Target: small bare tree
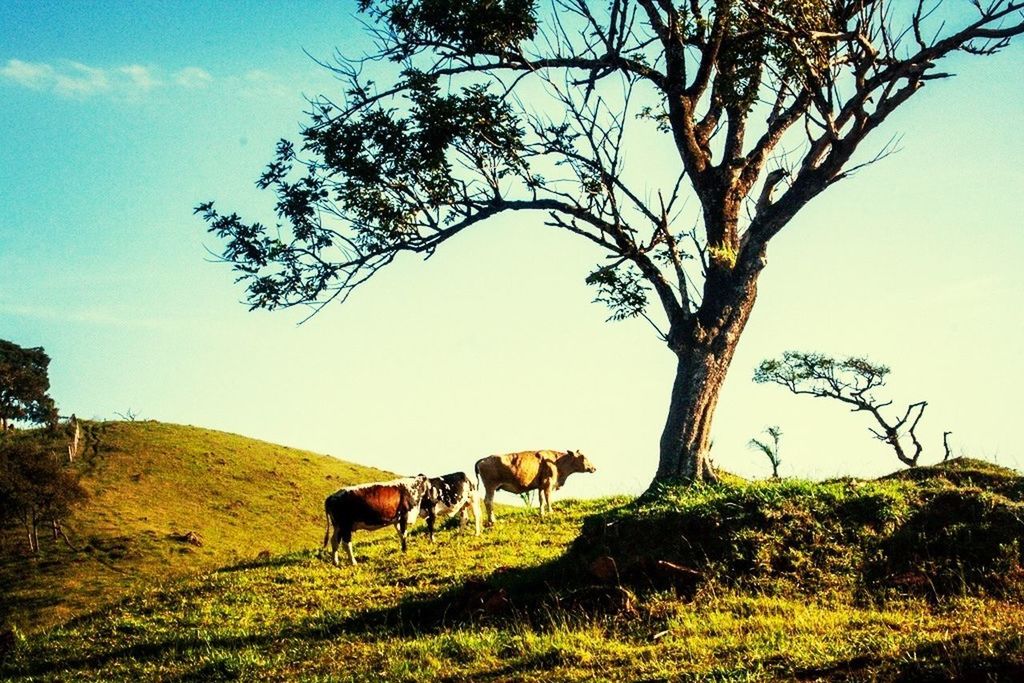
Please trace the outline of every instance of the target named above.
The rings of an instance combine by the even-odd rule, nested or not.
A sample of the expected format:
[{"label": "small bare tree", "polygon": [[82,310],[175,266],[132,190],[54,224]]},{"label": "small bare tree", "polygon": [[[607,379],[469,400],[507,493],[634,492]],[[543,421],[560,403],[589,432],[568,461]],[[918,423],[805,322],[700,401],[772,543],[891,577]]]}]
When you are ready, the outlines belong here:
[{"label": "small bare tree", "polygon": [[[756,383],[775,383],[786,387],[795,394],[836,399],[852,406],[854,412],[864,411],[869,413],[879,425],[879,429],[868,428],[874,436],[893,448],[899,460],[910,467],[916,466],[923,448],[915,432],[927,404],[925,400],[910,404],[901,418],[893,421],[883,416],[882,409],[892,405],[892,401],[882,401],[872,393],[884,385],[890,368],[859,357],[850,357],[840,360],[822,354],[786,351],[780,359],[765,359],[753,374]],[[902,440],[909,438],[913,450],[905,448]]]},{"label": "small bare tree", "polygon": [[139,414],[134,411],[129,407],[124,413],[116,412],[115,410],[115,415],[119,417],[123,421],[130,422],[134,422],[139,418]]},{"label": "small bare tree", "polygon": [[779,447],[782,435],[780,427],[776,425],[767,427],[763,432],[768,435],[768,439],[762,440],[753,437],[748,443],[748,447],[759,451],[765,454],[772,466],[772,476],[775,480],[779,478],[778,469],[781,463],[779,452]]}]

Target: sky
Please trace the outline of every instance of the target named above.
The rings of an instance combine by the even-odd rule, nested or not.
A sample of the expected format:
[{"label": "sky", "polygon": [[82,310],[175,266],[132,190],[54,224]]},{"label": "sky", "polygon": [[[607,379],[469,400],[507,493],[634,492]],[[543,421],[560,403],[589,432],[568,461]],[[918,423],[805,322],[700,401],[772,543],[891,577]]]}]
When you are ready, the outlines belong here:
[{"label": "sky", "polygon": [[[308,95],[339,92],[342,86],[310,58],[366,49],[351,2],[0,3],[0,303],[0,337],[49,352],[51,393],[64,415],[116,420],[120,414],[229,431],[404,473],[466,471],[484,455],[528,449],[583,449],[599,470],[571,478],[563,495],[588,496],[640,492],[653,478],[675,360],[642,319],[612,324],[583,280],[600,257],[573,237],[544,227],[538,215],[484,223],[447,243],[429,260],[402,258],[339,306],[330,306],[303,325],[304,311],[248,312],[230,270],[209,256],[219,245],[191,210],[205,199],[253,218],[271,219],[272,199],[253,185],[281,137],[297,139]],[[947,68],[958,77],[931,83],[891,119],[874,144],[902,134],[899,152],[817,197],[772,243],[753,314],[737,350],[715,417],[712,457],[717,466],[754,478],[768,475],[769,464],[746,444],[770,424],[782,427],[781,474],[800,477],[875,476],[900,468],[891,449],[870,437],[867,418],[827,400],[798,396],[750,380],[757,362],[789,349],[868,356],[893,368],[886,392],[896,405],[928,400],[920,432],[926,447],[922,463],[942,459],[942,431],[951,431],[952,452],[1024,469],[1024,434],[1019,427],[1024,283],[1024,211],[1018,194],[1024,187],[1024,51],[1019,44],[992,58],[957,57]]]}]

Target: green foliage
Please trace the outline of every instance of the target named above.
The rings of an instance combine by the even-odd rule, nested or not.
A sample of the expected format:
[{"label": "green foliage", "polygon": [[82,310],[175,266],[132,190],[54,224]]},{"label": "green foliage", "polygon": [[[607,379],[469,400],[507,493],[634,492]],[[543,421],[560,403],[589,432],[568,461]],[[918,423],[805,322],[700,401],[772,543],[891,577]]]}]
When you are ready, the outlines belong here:
[{"label": "green foliage", "polygon": [[736,2],[723,3],[718,11],[723,12],[723,37],[718,66],[724,77],[720,78],[718,96],[725,105],[743,111],[750,111],[763,91],[762,80],[766,71],[781,75],[787,80],[819,86],[822,73],[828,73],[829,43],[809,37],[815,33],[832,33],[837,30],[832,3],[827,0],[787,0],[783,2],[758,3]]},{"label": "green foliage", "polygon": [[[745,590],[780,594],[833,592],[849,595],[886,595],[893,592],[930,595],[969,594],[1024,595],[1024,555],[1021,548],[1020,520],[1024,518],[1024,476],[956,460],[914,474],[871,481],[840,480],[817,483],[790,480],[692,488],[666,486],[624,508],[588,520],[576,546],[586,557],[607,554],[618,559],[623,570],[649,559],[663,559],[702,571],[710,581]],[[992,490],[978,489],[974,480],[996,483]]]},{"label": "green foliage", "polygon": [[450,45],[468,53],[501,55],[515,50],[520,43],[533,38],[537,30],[535,3],[531,0],[387,0],[383,1],[359,0],[359,9],[370,14],[398,38],[391,58],[396,61],[404,60],[429,45]]},{"label": "green foliage", "polygon": [[220,215],[208,201],[195,208],[209,224],[209,231],[226,240],[224,258],[239,265],[240,279],[248,282],[250,307],[271,309],[316,300],[342,277],[340,267],[331,261],[337,256],[338,232],[321,221],[324,214],[343,216],[353,229],[350,245],[364,255],[358,264],[369,271],[389,261],[391,250],[424,247],[419,231],[426,216],[438,228],[449,219],[429,215],[436,209],[457,211],[466,198],[467,186],[453,171],[451,155],[458,149],[462,163],[484,170],[489,183],[498,184],[510,174],[527,172],[521,156],[523,130],[510,104],[481,84],[470,85],[444,95],[435,76],[410,68],[403,72],[401,109],[376,103],[345,117],[328,101],[316,103],[311,125],[305,127],[303,149],[319,161],[302,161],[291,142],[281,140],[276,155],[259,180],[258,187],[275,191],[277,216],[285,223],[271,231],[261,224],[245,224],[237,214]]},{"label": "green foliage", "polygon": [[773,477],[778,477],[778,469],[781,463],[779,451],[779,447],[782,435],[780,427],[776,426],[769,426],[764,431],[771,440],[770,444],[767,439],[763,441],[753,437],[748,443],[748,447],[759,451],[767,457],[772,467]]},{"label": "green foliage", "polygon": [[620,264],[616,266],[604,266],[593,271],[586,279],[587,284],[598,288],[598,294],[594,301],[604,304],[613,312],[609,319],[619,321],[642,315],[646,307],[648,289],[644,284],[643,276],[634,268],[628,265]]},{"label": "green foliage", "polygon": [[708,253],[712,261],[713,261],[722,267],[730,270],[735,267],[738,254],[735,248],[727,244],[711,245],[708,248]]},{"label": "green foliage", "polygon": [[830,395],[847,388],[859,389],[865,386],[871,388],[884,385],[884,381],[890,370],[887,366],[875,363],[864,357],[849,357],[838,359],[824,354],[811,352],[785,351],[781,359],[764,359],[755,371],[754,378],[755,383],[774,383],[797,387],[822,395]]},{"label": "green foliage", "polygon": [[48,393],[49,389],[48,366],[51,360],[42,348],[24,348],[12,342],[0,339],[0,427],[5,428],[11,420],[22,420],[38,424],[55,422],[58,414],[55,405]]}]

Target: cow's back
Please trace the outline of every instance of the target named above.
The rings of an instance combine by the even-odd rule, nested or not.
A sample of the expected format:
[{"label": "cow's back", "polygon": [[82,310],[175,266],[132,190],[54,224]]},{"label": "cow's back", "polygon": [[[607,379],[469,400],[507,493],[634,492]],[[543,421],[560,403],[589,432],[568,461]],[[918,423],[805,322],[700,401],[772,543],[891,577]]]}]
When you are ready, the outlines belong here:
[{"label": "cow's back", "polygon": [[485,487],[490,490],[503,489],[519,494],[540,487],[542,478],[549,475],[550,465],[559,454],[555,451],[540,450],[538,451],[525,451],[486,457],[477,462],[476,469]]},{"label": "cow's back", "polygon": [[475,490],[475,483],[463,472],[456,472],[431,479],[431,492],[424,497],[424,501],[433,505],[440,505],[445,508],[451,508],[455,506]]},{"label": "cow's back", "polygon": [[408,511],[412,506],[411,496],[402,486],[373,484],[338,491],[329,498],[327,506],[336,524],[347,523],[357,527],[377,527],[395,523],[401,514]]}]

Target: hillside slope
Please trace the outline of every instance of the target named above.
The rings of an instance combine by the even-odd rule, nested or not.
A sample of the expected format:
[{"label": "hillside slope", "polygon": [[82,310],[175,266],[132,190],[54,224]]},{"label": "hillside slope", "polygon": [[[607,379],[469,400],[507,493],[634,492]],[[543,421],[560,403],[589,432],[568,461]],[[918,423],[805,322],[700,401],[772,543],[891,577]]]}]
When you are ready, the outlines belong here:
[{"label": "hillside slope", "polygon": [[[40,559],[24,556],[21,537],[10,529],[0,543],[0,622],[8,621],[24,630],[47,626],[119,598],[134,589],[254,558],[263,551],[275,554],[311,548],[322,539],[324,521],[322,507],[324,496],[344,485],[393,477],[391,473],[308,452],[207,429],[148,421],[100,423],[98,449],[89,448],[77,463],[91,497],[64,526],[76,553],[62,541],[44,540]],[[198,536],[199,545],[181,538],[191,532]]]},{"label": "hillside slope", "polygon": [[570,547],[586,521],[631,504],[627,498],[588,501],[556,500],[554,514],[543,520],[524,508],[502,510],[497,525],[480,536],[443,530],[431,545],[419,525],[403,557],[393,533],[358,533],[355,540],[359,566],[335,568],[310,549],[246,563],[136,593],[108,609],[14,642],[6,656],[0,649],[0,679],[15,681],[224,681],[228,680],[461,681],[518,682],[660,680],[685,681],[944,681],[949,680],[1024,681],[1024,611],[1018,601],[966,596],[935,602],[911,597],[873,602],[848,594],[768,594],[708,585],[690,598],[668,591],[636,593],[611,586],[594,587],[585,567],[575,566]]}]

